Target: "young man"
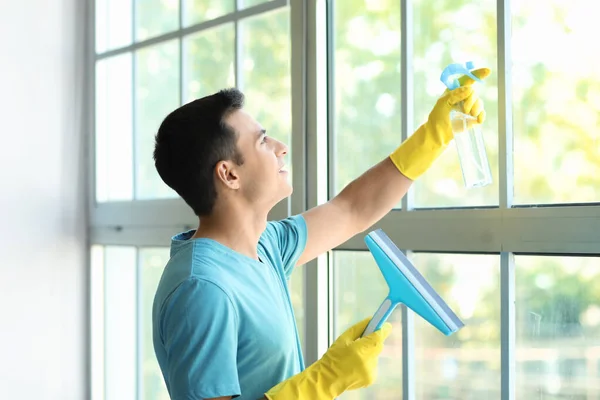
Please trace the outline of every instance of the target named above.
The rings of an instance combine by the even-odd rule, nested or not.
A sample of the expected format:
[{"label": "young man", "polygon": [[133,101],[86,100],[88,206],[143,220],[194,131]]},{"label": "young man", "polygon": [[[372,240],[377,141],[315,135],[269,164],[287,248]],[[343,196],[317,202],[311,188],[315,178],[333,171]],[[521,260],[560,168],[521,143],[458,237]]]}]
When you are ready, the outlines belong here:
[{"label": "young man", "polygon": [[[471,80],[463,79],[464,86],[444,93],[423,125],[392,154],[351,183],[330,202],[284,220],[267,222],[267,214],[274,205],[292,193],[285,166],[286,145],[268,136],[264,128],[243,109],[243,95],[235,89],[225,90],[184,105],[167,116],[159,128],[154,154],[156,168],[162,179],[183,198],[199,218],[199,228],[172,237],[171,256],[158,287],[153,306],[153,344],[171,398],[176,400],[237,398],[253,400],[332,399],[346,391],[368,386],[375,380],[378,357],[391,328],[389,324],[368,336],[360,337],[368,322],[364,319],[341,335],[320,360],[305,369],[287,283],[294,266],[303,264],[365,230],[384,216],[405,195],[413,181],[426,171],[453,138],[449,115],[453,105],[464,100],[464,110],[482,122],[485,116],[482,103],[471,88]],[[473,72],[482,79],[489,74],[488,68]]]}]

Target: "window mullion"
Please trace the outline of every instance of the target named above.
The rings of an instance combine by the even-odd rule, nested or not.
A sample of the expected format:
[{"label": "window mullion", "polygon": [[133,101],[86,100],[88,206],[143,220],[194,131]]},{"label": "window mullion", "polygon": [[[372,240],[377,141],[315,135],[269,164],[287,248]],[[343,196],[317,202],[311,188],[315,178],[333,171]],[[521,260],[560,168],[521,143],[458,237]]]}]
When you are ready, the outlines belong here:
[{"label": "window mullion", "polygon": [[[513,206],[514,194],[514,171],[513,166],[514,160],[513,145],[512,114],[511,67],[511,15],[510,0],[497,0],[497,7],[498,94],[498,118],[499,180],[499,205],[501,209],[509,209]],[[500,284],[501,292],[500,300],[501,318],[501,399],[506,400],[513,400],[515,396],[515,351],[516,341],[515,326],[516,322],[515,307],[515,276],[514,253],[501,252],[501,280]]]},{"label": "window mullion", "polygon": [[[412,0],[401,0],[401,7],[401,121],[401,141],[406,140],[412,132],[414,123],[413,68],[413,13]],[[402,304],[401,308],[402,316],[402,387],[404,400],[415,400],[416,372],[415,365],[415,320],[413,311]],[[410,212],[414,206],[414,186],[412,186],[402,200],[401,212]],[[406,256],[410,256],[408,251]]]},{"label": "window mullion", "polygon": [[[136,117],[137,112],[136,105],[136,79],[137,51],[132,49],[131,61],[131,91],[132,95],[131,100],[131,106],[132,116],[131,120],[132,160],[131,168],[132,180],[132,198],[136,200],[137,184],[137,165],[136,158],[137,154],[136,143],[136,126],[137,128]],[[136,1],[132,0],[132,42],[135,43],[136,39]]]},{"label": "window mullion", "polygon": [[513,165],[514,161],[513,144],[512,111],[511,68],[511,17],[510,0],[498,0],[497,5],[497,38],[498,60],[497,72],[498,74],[498,123],[499,179],[499,204],[500,208],[511,208],[514,200],[514,172]]},{"label": "window mullion", "polygon": [[143,314],[142,281],[142,265],[140,255],[140,248],[135,248],[135,289],[136,303],[135,307],[136,313],[136,372],[136,385],[137,399],[141,400],[145,398],[143,390],[143,356],[144,334],[142,327],[144,315]]},{"label": "window mullion", "polygon": [[[328,118],[326,106],[327,86],[325,81],[326,73],[324,63],[327,54],[326,39],[326,27],[328,22],[324,0],[308,0],[306,4],[305,24],[306,30],[306,115],[306,190],[306,208],[312,208],[327,201],[327,175],[323,176],[319,171],[328,171],[327,148],[327,126]],[[317,360],[328,349],[329,328],[330,324],[329,305],[329,271],[327,255],[323,255],[306,265],[306,294],[307,298],[306,309],[307,330],[306,343],[306,361],[307,365]]]},{"label": "window mullion", "polygon": [[[413,133],[414,125],[413,67],[413,13],[412,0],[402,0],[401,5],[401,102],[401,141],[405,140]],[[414,208],[414,184],[409,190],[402,200],[402,210],[409,211]]]},{"label": "window mullion", "polygon": [[501,255],[500,275],[501,279],[500,285],[501,289],[501,297],[500,295],[501,306],[501,400],[515,400],[515,394],[516,364],[515,357],[516,338],[515,295],[515,274],[514,253],[503,252]]},{"label": "window mullion", "polygon": [[[180,105],[184,104],[186,99],[184,86],[185,78],[184,73],[185,75],[184,66],[185,61],[184,48],[184,40],[183,36],[178,37],[179,43],[179,66],[178,64],[179,72],[179,86],[180,94],[179,92],[180,101]],[[179,30],[183,29],[183,21],[184,13],[183,8],[184,4],[184,0],[179,0],[179,13],[178,17],[179,21]]]}]

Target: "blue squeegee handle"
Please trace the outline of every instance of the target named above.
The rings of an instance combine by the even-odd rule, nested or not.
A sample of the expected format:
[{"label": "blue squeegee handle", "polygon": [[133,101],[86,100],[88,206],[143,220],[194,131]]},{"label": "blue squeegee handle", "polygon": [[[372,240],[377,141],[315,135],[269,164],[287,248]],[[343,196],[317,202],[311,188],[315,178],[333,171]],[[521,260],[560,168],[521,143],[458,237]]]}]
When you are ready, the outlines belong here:
[{"label": "blue squeegee handle", "polygon": [[393,311],[398,304],[394,302],[388,297],[382,303],[371,319],[365,330],[361,336],[362,337],[366,336],[373,332],[380,329],[381,327],[386,321]]}]

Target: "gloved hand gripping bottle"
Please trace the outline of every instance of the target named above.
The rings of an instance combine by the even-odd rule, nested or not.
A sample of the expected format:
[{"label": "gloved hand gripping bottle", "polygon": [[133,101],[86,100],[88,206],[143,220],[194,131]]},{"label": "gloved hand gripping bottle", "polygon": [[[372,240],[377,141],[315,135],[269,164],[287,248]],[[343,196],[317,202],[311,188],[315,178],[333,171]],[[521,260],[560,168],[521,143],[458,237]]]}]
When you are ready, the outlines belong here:
[{"label": "gloved hand gripping bottle", "polygon": [[[456,110],[452,110],[450,116],[455,141],[458,153],[465,187],[468,188],[483,187],[491,183],[492,179],[491,172],[480,125],[475,117]],[[482,81],[469,71],[475,68],[472,62],[468,62],[464,65],[457,63],[448,65],[443,71],[440,79],[450,91],[461,86],[457,78],[463,75],[466,75],[478,82]],[[457,105],[462,109],[462,102]]]}]

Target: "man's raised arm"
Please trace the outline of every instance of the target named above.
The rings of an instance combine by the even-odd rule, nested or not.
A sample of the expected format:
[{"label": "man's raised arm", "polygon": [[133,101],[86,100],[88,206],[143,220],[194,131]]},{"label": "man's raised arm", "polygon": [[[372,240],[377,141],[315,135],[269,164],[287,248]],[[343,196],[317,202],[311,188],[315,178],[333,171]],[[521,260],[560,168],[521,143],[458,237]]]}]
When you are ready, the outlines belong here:
[{"label": "man's raised arm", "polygon": [[[477,118],[479,124],[486,118],[482,103],[471,86],[474,81],[464,76],[461,80],[462,86],[454,90],[444,92],[433,108],[426,122],[422,125],[388,157],[367,171],[348,185],[335,197],[328,202],[303,213],[307,226],[308,237],[306,247],[297,264],[301,265],[328,251],[368,228],[378,221],[385,215],[404,197],[414,180],[426,172],[453,139],[453,134],[450,119],[450,112],[457,103],[463,101],[463,111]],[[473,72],[479,78],[486,78],[490,72],[487,67]]]}]

